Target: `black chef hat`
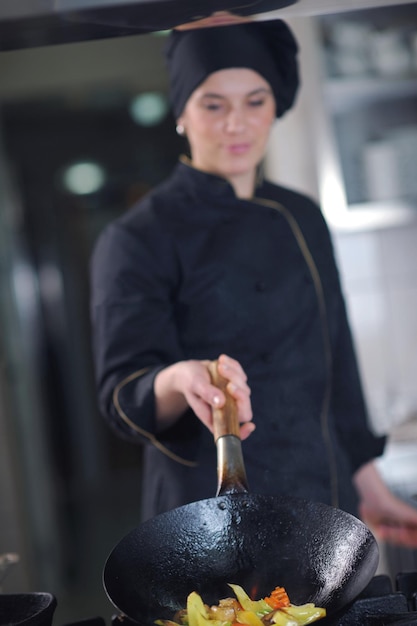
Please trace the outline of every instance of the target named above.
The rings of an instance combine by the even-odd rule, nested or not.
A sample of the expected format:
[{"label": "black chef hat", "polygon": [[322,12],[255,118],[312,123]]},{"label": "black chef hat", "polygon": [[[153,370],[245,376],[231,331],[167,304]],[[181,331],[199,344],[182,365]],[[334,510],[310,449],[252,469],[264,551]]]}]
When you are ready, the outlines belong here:
[{"label": "black chef hat", "polygon": [[191,93],[212,73],[222,69],[243,67],[253,69],[265,78],[272,88],[276,102],[276,114],[279,118],[293,105],[299,82],[297,55],[298,47],[294,37],[286,23],[281,20],[259,22],[253,21],[238,24],[179,31],[174,30],[170,33],[165,50],[166,59],[169,73],[171,103],[175,119],[180,116]]}]

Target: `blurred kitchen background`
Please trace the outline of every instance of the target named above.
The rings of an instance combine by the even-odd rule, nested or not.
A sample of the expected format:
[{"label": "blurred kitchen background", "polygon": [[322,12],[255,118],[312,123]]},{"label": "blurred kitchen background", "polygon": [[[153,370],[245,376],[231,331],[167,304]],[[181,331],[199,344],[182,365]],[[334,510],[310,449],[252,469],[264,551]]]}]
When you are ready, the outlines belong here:
[{"label": "blurred kitchen background", "polygon": [[[58,597],[57,621],[61,623],[113,612],[102,588],[101,573],[108,552],[138,522],[142,449],[114,437],[97,411],[90,348],[88,263],[93,244],[102,228],[169,173],[185,146],[177,135],[167,102],[167,80],[161,52],[164,42],[164,32],[0,52],[0,556],[0,591],[50,591]],[[398,3],[394,6],[316,16],[288,17],[300,43],[303,86],[295,108],[276,124],[266,164],[267,176],[311,195],[320,202],[333,234],[374,429],[389,436],[389,446],[379,465],[392,489],[417,506],[417,3]],[[417,568],[416,551],[383,547],[380,570],[390,573]]]}]

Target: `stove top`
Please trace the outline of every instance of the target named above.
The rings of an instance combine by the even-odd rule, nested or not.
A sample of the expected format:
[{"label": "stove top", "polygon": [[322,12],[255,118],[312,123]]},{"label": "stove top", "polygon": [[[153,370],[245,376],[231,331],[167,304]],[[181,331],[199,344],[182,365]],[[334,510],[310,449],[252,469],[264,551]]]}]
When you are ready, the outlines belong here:
[{"label": "stove top", "polygon": [[383,626],[388,625],[417,626],[417,572],[397,574],[394,589],[389,577],[385,575],[379,575],[374,577],[366,588],[355,601],[338,615],[326,618],[319,623],[323,626]]}]

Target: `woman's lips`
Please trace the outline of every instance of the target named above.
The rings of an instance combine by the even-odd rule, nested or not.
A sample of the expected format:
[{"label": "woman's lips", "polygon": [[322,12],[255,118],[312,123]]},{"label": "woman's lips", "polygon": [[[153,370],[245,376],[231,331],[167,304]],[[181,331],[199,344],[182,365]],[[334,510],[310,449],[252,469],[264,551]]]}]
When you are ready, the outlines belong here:
[{"label": "woman's lips", "polygon": [[227,151],[232,154],[242,154],[247,152],[250,148],[251,147],[249,143],[238,143],[234,144],[231,144],[227,146]]}]

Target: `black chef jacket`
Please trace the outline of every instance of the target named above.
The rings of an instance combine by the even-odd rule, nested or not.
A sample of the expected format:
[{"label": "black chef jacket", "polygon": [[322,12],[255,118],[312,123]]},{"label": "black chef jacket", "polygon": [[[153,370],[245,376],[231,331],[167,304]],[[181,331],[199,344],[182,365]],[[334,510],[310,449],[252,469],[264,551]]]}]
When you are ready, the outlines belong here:
[{"label": "black chef jacket", "polygon": [[92,317],[96,371],[101,411],[120,435],[145,443],[142,515],[144,519],[191,501],[216,495],[216,450],[211,434],[189,409],[174,426],[157,433],[154,409],[153,378],[162,367],[184,359],[215,359],[223,352],[238,360],[248,375],[256,430],[242,445],[250,490],[255,493],[284,494],[325,502],[355,513],[357,502],[351,478],[359,466],[382,453],[385,439],[374,435],[369,426],[329,232],[318,206],[305,196],[263,180],[250,201],[237,198],[230,183],[180,161],[171,177],[103,231],[96,245],[92,261]]}]

